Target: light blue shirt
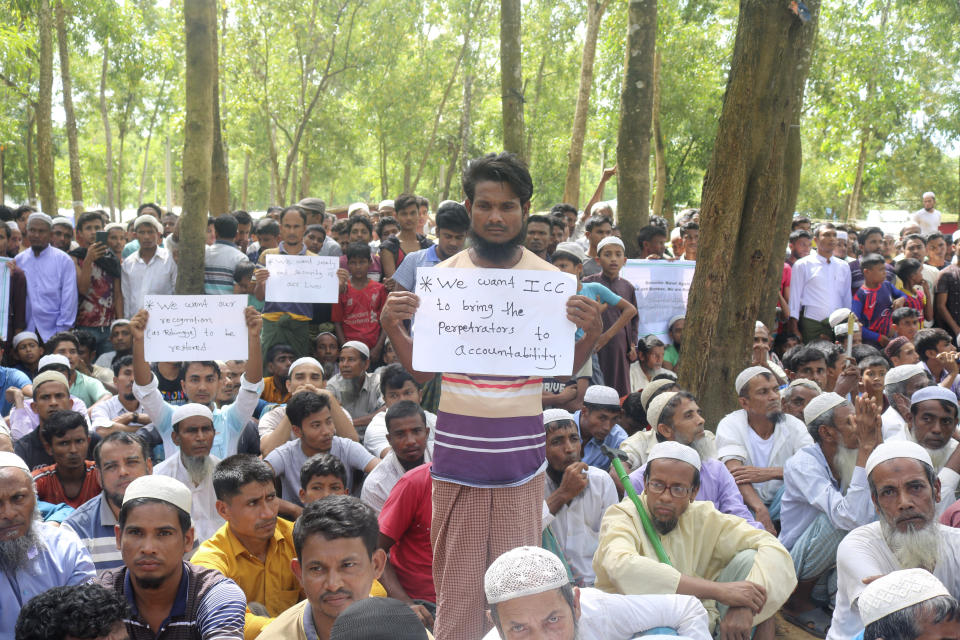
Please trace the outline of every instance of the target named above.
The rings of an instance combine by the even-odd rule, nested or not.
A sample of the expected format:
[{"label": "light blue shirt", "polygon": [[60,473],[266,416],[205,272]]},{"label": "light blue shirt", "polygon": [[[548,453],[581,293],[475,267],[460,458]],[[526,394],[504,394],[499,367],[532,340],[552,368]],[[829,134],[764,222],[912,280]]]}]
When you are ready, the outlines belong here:
[{"label": "light blue shirt", "polygon": [[98,572],[121,567],[124,563],[120,552],[117,548],[114,527],[118,522],[101,493],[78,507],[62,524],[62,529],[69,529],[76,533],[90,554]]},{"label": "light blue shirt", "polygon": [[[601,447],[605,444],[615,450],[619,449],[620,445],[628,436],[625,430],[619,425],[614,425],[610,432],[602,442],[598,441],[592,437],[586,440],[581,431],[581,438],[583,441],[583,450],[582,461],[590,466],[596,467],[604,470],[608,470],[611,464],[610,460],[603,452]],[[576,411],[573,416],[579,431],[580,429],[580,423],[581,411]]]},{"label": "light blue shirt", "polygon": [[38,256],[30,248],[16,256],[15,261],[25,274],[27,283],[26,314],[27,330],[36,330],[42,340],[46,341],[55,333],[71,329],[76,319],[78,304],[78,293],[76,277],[76,268],[72,260],[67,254],[49,244]]},{"label": "light blue shirt", "polygon": [[442,262],[436,252],[436,245],[433,245],[428,248],[419,250],[406,255],[404,259],[397,268],[393,276],[394,281],[408,291],[415,291],[416,269],[419,267],[431,267]]},{"label": "light blue shirt", "polygon": [[42,548],[36,546],[29,550],[26,567],[12,574],[0,571],[0,638],[13,638],[15,626],[20,609],[34,597],[56,586],[70,586],[92,581],[97,575],[89,552],[72,530],[34,523],[34,530],[39,536]]}]

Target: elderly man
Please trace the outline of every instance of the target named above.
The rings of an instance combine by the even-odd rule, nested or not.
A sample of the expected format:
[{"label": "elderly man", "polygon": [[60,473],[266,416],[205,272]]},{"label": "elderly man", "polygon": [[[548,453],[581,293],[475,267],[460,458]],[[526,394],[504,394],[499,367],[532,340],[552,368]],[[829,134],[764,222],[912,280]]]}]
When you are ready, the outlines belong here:
[{"label": "elderly man", "polygon": [[354,426],[362,439],[366,427],[383,405],[379,384],[379,377],[372,373],[367,372],[370,358],[370,348],[363,342],[352,340],[344,343],[341,348],[339,359],[340,372],[328,381],[327,387],[337,398],[345,410],[352,416]]},{"label": "elderly man", "polygon": [[[651,448],[657,443],[656,430],[656,425],[649,425],[649,418],[646,414],[652,401],[658,394],[681,389],[674,378],[663,377],[648,383],[639,394],[639,403],[641,411],[636,411],[636,418],[631,417],[630,410],[633,405],[631,398],[634,394],[625,399],[622,407],[625,421],[636,421],[636,431],[620,444],[620,449],[627,454],[627,459],[624,465],[628,472],[638,468],[644,464]],[[706,432],[705,437],[711,438],[715,443],[715,435],[711,432]]]},{"label": "elderly man", "polygon": [[816,231],[817,251],[797,261],[792,268],[790,299],[790,317],[787,329],[792,333],[801,334],[806,342],[818,339],[832,340],[833,332],[827,320],[832,311],[841,307],[851,308],[852,293],[850,268],[845,261],[832,257],[837,240],[835,227],[829,223],[820,223]]},{"label": "elderly man", "polygon": [[863,630],[862,620],[855,604],[865,589],[864,580],[902,569],[921,568],[930,571],[945,584],[951,593],[960,593],[960,531],[938,523],[935,516],[936,504],[940,497],[940,481],[936,476],[928,453],[923,447],[908,441],[890,441],[878,445],[868,459],[865,470],[878,520],[852,530],[841,542],[837,551],[838,592],[828,640],[850,640]]},{"label": "elderly man", "polygon": [[783,465],[799,449],[814,442],[803,423],[792,416],[783,413],[776,379],[765,367],[752,366],[737,375],[735,385],[741,409],[725,416],[716,427],[718,456],[728,467],[738,484],[745,503],[769,532],[776,535],[775,521],[780,519],[780,507],[783,490]]},{"label": "elderly man", "polygon": [[490,608],[489,615],[494,627],[482,640],[510,640],[532,637],[547,637],[558,640],[627,638],[652,635],[663,629],[670,635],[699,640],[711,638],[707,628],[707,616],[702,605],[693,597],[682,595],[637,596],[609,594],[593,588],[578,588],[570,584],[562,562],[555,556],[542,548],[525,546],[513,549],[499,556],[485,573],[484,588]]},{"label": "elderly man", "polygon": [[871,453],[882,440],[878,407],[874,401],[865,396],[857,399],[856,417],[853,404],[831,391],[814,398],[805,409],[805,422],[815,443],[804,447],[786,462],[784,469],[784,490],[781,513],[782,530],[779,539],[791,553],[798,580],[798,587],[784,608],[784,616],[790,622],[806,630],[811,629],[823,634],[830,623],[830,616],[822,607],[830,606],[835,593],[836,548],[847,532],[874,519],[875,513],[870,498],[864,466]]},{"label": "elderly man", "polygon": [[27,221],[27,234],[30,250],[19,253],[15,258],[16,264],[24,273],[27,281],[26,316],[26,330],[35,331],[44,342],[57,332],[70,330],[76,320],[78,304],[77,274],[74,263],[68,255],[50,244],[52,221],[48,215],[41,213],[31,213]]},{"label": "elderly man", "polygon": [[[699,489],[701,461],[694,449],[675,442],[664,442],[654,446],[647,463],[644,494],[640,499],[659,537],[652,539],[643,534],[642,518],[632,500],[627,499],[607,510],[601,527],[600,542],[594,561],[598,589],[627,594],[681,594],[698,596],[708,610],[712,630],[716,627],[722,637],[748,637],[755,626],[754,638],[771,640],[776,632],[773,616],[796,586],[796,576],[789,553],[771,534],[753,527],[742,518],[721,513],[709,502],[694,500]],[[660,552],[664,553],[671,564],[659,562]]]},{"label": "elderly man", "polygon": [[941,214],[936,208],[936,199],[934,193],[927,191],[922,196],[922,203],[923,207],[912,214],[912,220],[920,226],[921,233],[925,235],[928,234],[938,232],[941,220]]},{"label": "elderly man", "polygon": [[587,388],[584,397],[582,409],[573,414],[574,419],[578,426],[583,443],[583,462],[606,471],[610,466],[610,461],[602,451],[602,444],[617,449],[627,437],[627,432],[617,422],[621,414],[618,392],[611,387],[596,385]]},{"label": "elderly man", "polygon": [[0,451],[0,568],[6,579],[0,582],[0,637],[12,638],[19,609],[34,597],[53,587],[79,584],[95,578],[95,569],[89,553],[75,533],[67,529],[43,525],[36,516],[37,499],[29,469],[22,459],[10,452]]},{"label": "elderly man", "polygon": [[[711,501],[719,512],[741,517],[754,527],[762,529],[763,525],[756,521],[746,506],[730,471],[717,458],[713,434],[704,430],[704,418],[694,396],[687,391],[664,391],[650,402],[647,416],[653,426],[649,432],[654,434],[650,450],[660,442],[674,441],[692,448],[700,456],[701,464],[699,489],[695,499]],[[638,494],[644,490],[645,464],[629,475],[631,483]]]},{"label": "elderly man", "polygon": [[798,378],[791,381],[781,393],[781,402],[784,413],[791,415],[799,420],[803,420],[803,413],[805,408],[809,402],[822,393],[822,390],[816,382],[805,378]]},{"label": "elderly man", "polygon": [[143,306],[144,296],[154,294],[173,294],[177,277],[177,265],[170,253],[159,245],[163,229],[158,219],[151,214],[143,214],[136,219],[133,226],[139,245],[138,249],[123,259],[121,287],[125,318],[132,318]]},{"label": "elderly man", "polygon": [[863,640],[877,640],[897,638],[903,640],[920,640],[932,638],[960,638],[960,606],[944,585],[933,575],[922,569],[905,569],[888,574],[877,579],[865,588],[857,602],[865,628]]},{"label": "elderly man", "polygon": [[889,407],[882,413],[883,440],[887,440],[901,434],[910,418],[910,399],[915,392],[933,383],[922,364],[906,364],[891,368],[885,375],[883,393]]}]

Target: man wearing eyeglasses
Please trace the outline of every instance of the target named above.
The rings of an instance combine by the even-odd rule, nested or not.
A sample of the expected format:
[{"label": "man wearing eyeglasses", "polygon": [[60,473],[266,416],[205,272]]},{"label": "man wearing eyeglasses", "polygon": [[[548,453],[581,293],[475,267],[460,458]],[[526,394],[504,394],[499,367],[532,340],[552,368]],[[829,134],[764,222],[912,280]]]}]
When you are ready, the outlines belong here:
[{"label": "man wearing eyeglasses", "polygon": [[641,516],[629,498],[609,508],[602,519],[599,546],[593,561],[597,576],[596,586],[604,591],[627,594],[674,594],[693,595],[701,599],[710,617],[711,631],[720,638],[749,639],[753,628],[753,638],[772,640],[775,634],[774,615],[787,599],[797,583],[792,559],[786,549],[768,532],[754,528],[740,517],[719,512],[710,501],[694,501],[699,489],[701,460],[696,451],[677,441],[658,442],[651,450],[646,468],[644,493],[640,498],[671,564],[660,563],[653,543],[644,532]]}]

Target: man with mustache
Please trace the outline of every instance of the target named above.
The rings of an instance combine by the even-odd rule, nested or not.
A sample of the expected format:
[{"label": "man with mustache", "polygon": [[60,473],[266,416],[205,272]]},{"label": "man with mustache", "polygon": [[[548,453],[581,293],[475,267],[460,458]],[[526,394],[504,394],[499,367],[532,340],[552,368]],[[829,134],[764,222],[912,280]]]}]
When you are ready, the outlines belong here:
[{"label": "man with mustache", "polygon": [[784,412],[800,420],[803,420],[803,413],[805,408],[809,402],[822,393],[822,390],[816,382],[803,378],[796,378],[789,383],[785,389],[781,392],[782,405]]},{"label": "man with mustache", "polygon": [[774,522],[780,520],[780,508],[783,491],[783,465],[796,451],[814,442],[804,424],[792,416],[783,413],[776,379],[766,367],[752,366],[741,372],[734,381],[741,409],[727,415],[718,423],[716,431],[718,456],[726,465],[736,480],[745,503],[769,532],[778,535]]},{"label": "man with mustache", "polygon": [[245,637],[253,640],[273,618],[298,602],[304,594],[289,567],[295,556],[292,521],[277,518],[280,504],[274,484],[275,475],[269,465],[252,455],[238,454],[225,459],[217,465],[213,475],[213,485],[216,492],[216,510],[226,522],[212,537],[204,541],[190,560],[193,564],[217,570],[237,583],[244,593],[248,602],[245,623]]},{"label": "man with mustache", "polygon": [[95,568],[88,552],[75,533],[66,529],[43,525],[36,510],[37,500],[32,478],[26,464],[18,455],[0,450],[0,572],[5,576],[0,585],[0,637],[12,639],[18,612],[29,600],[53,587],[74,585],[89,581],[95,577]]},{"label": "man with mustache", "polygon": [[814,443],[799,450],[784,466],[784,492],[782,501],[780,542],[791,552],[798,578],[798,587],[784,609],[785,619],[803,628],[825,632],[830,622],[829,614],[822,608],[830,605],[833,596],[830,592],[831,574],[835,572],[837,546],[849,531],[873,520],[875,516],[864,469],[867,459],[882,439],[879,409],[874,400],[866,396],[857,398],[855,416],[853,404],[837,394],[830,391],[815,398],[805,407],[805,421]]},{"label": "man with mustache", "polygon": [[878,521],[856,528],[845,537],[837,549],[838,596],[827,640],[850,640],[864,629],[856,603],[866,586],[864,581],[902,569],[923,568],[932,573],[953,593],[960,593],[960,531],[940,524],[936,521],[935,512],[941,493],[941,482],[936,476],[928,451],[916,443],[894,440],[878,445],[868,459],[865,470]]},{"label": "man with mustache", "polygon": [[394,487],[404,474],[432,459],[432,452],[428,446],[430,428],[427,426],[425,413],[418,403],[408,400],[404,400],[392,405],[386,412],[385,419],[387,431],[387,440],[391,450],[369,474],[364,481],[360,498],[379,513]]},{"label": "man with mustache", "polygon": [[885,375],[883,392],[889,406],[881,415],[884,440],[890,439],[898,434],[902,433],[910,417],[910,399],[915,392],[933,383],[923,365],[918,364],[904,364],[891,368]]},{"label": "man with mustache", "polygon": [[719,632],[719,638],[749,638],[753,628],[756,640],[773,640],[775,632],[774,614],[786,600],[796,584],[794,567],[788,552],[772,535],[749,524],[741,517],[720,513],[709,501],[695,501],[700,482],[701,460],[692,448],[676,442],[661,442],[653,448],[647,462],[644,493],[641,497],[664,550],[671,564],[660,562],[651,539],[645,534],[637,508],[629,498],[609,508],[602,521],[599,546],[594,559],[598,588],[611,593],[632,594],[672,594],[693,595],[699,598],[709,614],[711,631]]},{"label": "man with mustache", "polygon": [[[694,396],[686,390],[663,391],[651,400],[647,412],[647,418],[654,427],[648,432],[654,435],[650,450],[660,442],[674,441],[692,448],[699,455],[701,462],[699,489],[695,499],[711,501],[720,512],[741,517],[757,529],[764,529],[763,525],[756,521],[746,506],[731,473],[717,457],[713,434],[704,429],[705,420]],[[629,475],[633,488],[639,493],[643,492],[646,464]]]},{"label": "man with mustache", "polygon": [[193,549],[194,533],[191,521],[191,491],[175,478],[148,474],[131,482],[125,493],[116,528],[116,541],[125,566],[104,572],[97,580],[101,585],[118,593],[131,605],[131,614],[125,623],[130,640],[145,640],[189,638],[213,638],[228,640],[242,640],[244,631],[245,594],[234,582],[217,571],[185,562],[183,556]]}]

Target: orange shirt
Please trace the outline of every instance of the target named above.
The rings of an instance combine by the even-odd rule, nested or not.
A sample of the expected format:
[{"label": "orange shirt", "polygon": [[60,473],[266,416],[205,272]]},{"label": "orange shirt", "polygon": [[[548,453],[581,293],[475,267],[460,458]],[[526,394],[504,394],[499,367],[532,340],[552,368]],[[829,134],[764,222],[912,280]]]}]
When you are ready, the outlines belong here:
[{"label": "orange shirt", "polygon": [[84,462],[86,466],[85,477],[80,492],[73,498],[69,498],[65,495],[63,487],[59,477],[56,472],[56,464],[48,465],[32,471],[35,481],[37,493],[39,499],[52,504],[64,503],[72,507],[77,508],[85,502],[101,493],[101,487],[96,469],[96,462],[88,460]]}]

